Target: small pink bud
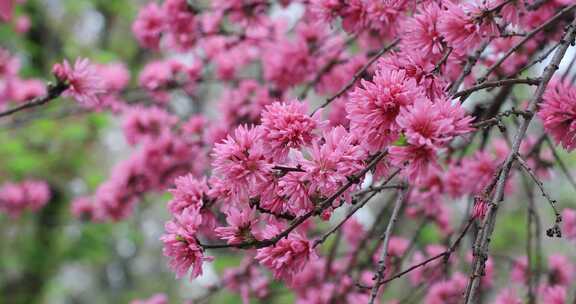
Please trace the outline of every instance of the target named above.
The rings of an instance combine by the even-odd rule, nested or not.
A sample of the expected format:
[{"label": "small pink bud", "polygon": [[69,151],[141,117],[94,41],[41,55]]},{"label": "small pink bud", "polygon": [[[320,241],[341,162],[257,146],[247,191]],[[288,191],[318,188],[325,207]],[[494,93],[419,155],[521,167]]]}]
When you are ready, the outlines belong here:
[{"label": "small pink bud", "polygon": [[473,218],[479,219],[483,219],[485,216],[487,212],[488,208],[488,201],[486,201],[483,197],[477,196],[476,195],[474,202],[474,204],[472,214]]}]

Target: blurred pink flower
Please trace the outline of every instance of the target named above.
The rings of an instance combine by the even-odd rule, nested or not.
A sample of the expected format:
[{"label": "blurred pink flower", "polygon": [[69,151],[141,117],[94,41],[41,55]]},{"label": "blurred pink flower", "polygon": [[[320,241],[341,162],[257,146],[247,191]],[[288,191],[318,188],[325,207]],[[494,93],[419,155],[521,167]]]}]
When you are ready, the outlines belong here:
[{"label": "blurred pink flower", "polygon": [[540,109],[537,115],[542,119],[546,132],[550,134],[557,144],[561,144],[566,150],[571,151],[576,147],[576,88],[569,84],[558,80],[554,80],[548,87],[543,97],[543,101],[540,105]]},{"label": "blurred pink flower", "polygon": [[68,85],[68,87],[63,94],[64,96],[71,97],[77,100],[81,105],[89,107],[98,106],[100,103],[100,95],[106,92],[102,80],[95,67],[88,59],[78,58],[72,66],[66,59],[62,64],[55,64],[52,69],[53,73],[58,79],[60,81]]}]

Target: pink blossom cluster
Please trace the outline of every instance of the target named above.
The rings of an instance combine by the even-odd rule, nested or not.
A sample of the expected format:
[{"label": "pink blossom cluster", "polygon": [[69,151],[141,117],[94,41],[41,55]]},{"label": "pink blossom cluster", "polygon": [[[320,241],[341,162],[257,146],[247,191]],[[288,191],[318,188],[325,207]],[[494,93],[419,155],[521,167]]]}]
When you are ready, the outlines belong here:
[{"label": "pink blossom cluster", "polygon": [[29,16],[22,14],[15,14],[17,4],[24,4],[27,0],[0,0],[0,23],[10,23],[10,24],[15,32],[21,34],[25,33],[29,30],[31,26],[31,22]]},{"label": "pink blossom cluster", "polygon": [[[266,299],[271,293],[271,280],[283,281],[294,294],[296,303],[369,302],[373,285],[377,296],[390,289],[375,277],[393,278],[409,265],[417,265],[406,274],[410,288],[425,286],[424,303],[460,303],[470,277],[466,274],[481,256],[465,237],[450,245],[462,230],[471,235],[493,211],[498,178],[510,155],[525,160],[535,178],[547,181],[555,160],[552,148],[543,144],[546,138],[531,133],[517,146],[512,145],[505,118],[518,124],[532,115],[503,105],[513,91],[495,82],[515,76],[547,46],[557,44],[568,19],[559,19],[545,32],[538,32],[506,61],[507,51],[570,4],[559,0],[534,5],[521,0],[429,1],[349,1],[327,0],[269,2],[226,0],[212,1],[206,10],[186,0],[168,0],[144,5],[131,27],[140,45],[156,52],[169,51],[189,55],[186,60],[168,53],[145,64],[138,77],[138,84],[145,94],[136,106],[122,99],[131,75],[119,65],[96,66],[85,60],[55,65],[53,73],[66,87],[65,93],[89,108],[110,110],[122,119],[122,131],[133,153],[114,167],[108,179],[89,197],[78,198],[71,206],[76,217],[98,221],[123,219],[131,215],[141,198],[149,192],[168,192],[173,196],[167,205],[170,215],[161,239],[169,267],[178,277],[200,277],[218,249],[241,250],[245,256],[239,268],[227,269],[222,278],[223,287],[240,294],[246,304],[253,298]],[[357,216],[342,218],[337,209],[354,210],[367,197],[389,189],[403,193],[402,216],[406,222],[430,225],[445,242],[426,244],[417,248],[405,230],[397,229],[384,245],[384,223],[391,222],[391,211],[382,203],[372,209],[386,211],[371,224]],[[570,82],[556,77],[546,89],[536,115],[545,135],[569,151],[574,150],[575,90]],[[495,282],[500,262],[497,256],[484,257],[479,291],[494,294],[494,303],[522,302],[532,264],[519,259],[509,277],[516,284],[501,290]],[[561,255],[550,255],[546,281],[532,287],[543,303],[563,303],[568,295],[572,261]],[[511,172],[501,184],[506,198],[523,189],[521,165],[510,167]],[[554,225],[568,238],[575,239],[576,219],[573,209],[564,209]],[[506,95],[499,104],[491,100],[466,101],[470,93],[500,86]],[[189,113],[181,113],[172,105],[173,95],[183,96],[195,108]],[[295,23],[271,13],[301,7],[301,15]],[[333,253],[322,235],[338,237]],[[506,201],[500,208],[511,208]]]},{"label": "pink blossom cluster", "polygon": [[33,79],[23,79],[19,77],[20,67],[20,60],[15,55],[11,54],[8,50],[0,48],[0,108],[5,108],[7,103],[12,101],[14,102],[21,103],[36,97],[44,95],[46,92],[46,88],[44,84],[41,80]]},{"label": "pink blossom cluster", "polygon": [[12,218],[18,218],[23,212],[27,211],[36,212],[43,208],[49,201],[51,196],[50,188],[45,181],[30,179],[18,183],[10,182],[6,182],[0,186],[0,211],[7,214]]}]

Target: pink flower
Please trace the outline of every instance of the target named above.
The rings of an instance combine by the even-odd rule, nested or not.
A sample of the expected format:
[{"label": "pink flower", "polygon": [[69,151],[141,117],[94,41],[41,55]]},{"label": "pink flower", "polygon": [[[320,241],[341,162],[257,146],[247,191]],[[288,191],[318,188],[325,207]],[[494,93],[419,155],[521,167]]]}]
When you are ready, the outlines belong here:
[{"label": "pink flower", "polygon": [[219,227],[215,229],[216,235],[220,238],[226,240],[228,244],[238,244],[244,242],[256,240],[253,231],[257,220],[253,211],[247,208],[240,208],[232,207],[228,210],[226,220],[229,226],[225,227]]},{"label": "pink flower", "polygon": [[404,71],[395,71],[387,69],[383,69],[376,72],[372,81],[368,81],[362,80],[362,85],[356,88],[351,94],[346,107],[350,121],[350,131],[358,137],[369,152],[376,152],[380,150],[390,143],[397,139],[399,128],[395,122],[401,108],[413,103],[417,99],[421,97],[413,79],[407,79]]},{"label": "pink flower", "polygon": [[282,199],[278,200],[271,200],[262,206],[271,210],[276,210],[282,207],[282,212],[292,214],[298,216],[302,215],[310,211],[314,208],[311,198],[310,182],[306,174],[299,172],[289,172],[278,180],[278,188],[277,193],[281,198],[284,197],[289,199],[287,201]]},{"label": "pink flower", "polygon": [[348,219],[342,228],[342,233],[346,241],[353,247],[357,246],[364,237],[366,232],[364,226],[354,217],[350,217],[352,218]]},{"label": "pink flower", "polygon": [[406,146],[393,146],[389,148],[390,162],[394,165],[401,168],[406,164],[406,166],[403,171],[405,175],[413,182],[417,182],[431,175],[441,173],[441,168],[437,162],[436,150],[427,146],[420,146],[408,145]]},{"label": "pink flower", "polygon": [[223,177],[230,186],[235,199],[245,199],[250,195],[255,192],[257,186],[266,181],[267,172],[271,169],[271,165],[267,160],[267,154],[262,142],[262,128],[251,128],[244,126],[240,126],[234,130],[233,134],[228,136],[223,142],[215,144],[213,151],[213,155],[214,159],[213,164],[215,174]]},{"label": "pink flower", "polygon": [[334,127],[340,125],[348,129],[350,124],[349,119],[345,116],[347,116],[346,107],[346,98],[339,98],[332,102],[328,115],[329,126]]},{"label": "pink flower", "polygon": [[269,293],[269,280],[268,278],[259,267],[255,267],[252,263],[252,256],[247,256],[242,262],[241,266],[237,268],[229,268],[224,271],[223,281],[227,289],[240,293],[243,303],[244,304],[250,304],[250,296],[253,296],[259,299],[265,298]]},{"label": "pink flower", "polygon": [[294,100],[284,103],[277,102],[267,106],[261,115],[261,122],[263,133],[263,139],[270,150],[270,152],[276,160],[283,161],[287,156],[290,149],[296,149],[312,144],[313,139],[317,138],[316,131],[325,126],[326,122],[320,120],[321,113],[317,112],[314,116],[310,117],[307,113],[307,104],[303,102]]},{"label": "pink flower", "polygon": [[514,282],[523,284],[527,282],[528,261],[526,256],[521,256],[516,259],[513,264],[510,276],[512,281]]},{"label": "pink flower", "polygon": [[567,238],[571,239],[576,240],[576,210],[567,208],[562,211],[562,218],[563,224],[562,231],[566,236]]},{"label": "pink flower", "polygon": [[548,272],[549,280],[549,285],[560,285],[568,287],[573,282],[574,272],[574,266],[568,258],[562,255],[558,254],[552,254],[548,260],[549,268]]},{"label": "pink flower", "polygon": [[10,84],[10,91],[11,99],[18,102],[24,102],[43,95],[46,94],[46,86],[42,81],[34,79],[24,80],[18,79],[14,79]]},{"label": "pink flower", "polygon": [[170,268],[175,272],[177,278],[183,277],[191,269],[191,278],[199,277],[202,273],[202,263],[205,261],[211,261],[213,257],[204,257],[204,250],[197,244],[196,234],[202,222],[202,217],[197,209],[193,208],[188,208],[174,218],[165,224],[165,233],[160,239],[164,243],[163,254],[170,259],[169,264]]},{"label": "pink flower", "polygon": [[28,208],[33,211],[36,211],[42,208],[50,199],[51,194],[49,186],[46,182],[37,180],[27,180],[20,184],[27,197],[28,204]]},{"label": "pink flower", "polygon": [[462,163],[462,174],[461,178],[463,179],[465,192],[472,193],[480,193],[489,183],[493,177],[497,169],[499,159],[485,151],[478,151],[470,158],[464,159]]},{"label": "pink flower", "polygon": [[481,221],[482,221],[486,214],[488,209],[489,203],[486,199],[480,196],[476,196],[474,199],[473,211],[472,212],[472,217]]},{"label": "pink flower", "polygon": [[98,74],[101,78],[103,85],[107,91],[112,92],[118,92],[124,89],[129,84],[130,80],[130,73],[124,64],[119,62],[114,63],[94,65]]},{"label": "pink flower", "polygon": [[[403,70],[407,78],[413,78],[419,87],[419,92],[423,89],[423,94],[429,99],[434,102],[438,99],[445,97],[445,88],[448,84],[447,78],[443,75],[439,74],[433,72],[436,67],[436,63],[441,60],[435,56],[427,55],[409,45],[403,45],[401,51],[391,53],[386,56],[379,59],[377,65],[377,69]],[[452,57],[448,57],[447,65],[453,62]],[[446,67],[440,71],[450,70]]]},{"label": "pink flower", "polygon": [[[318,141],[315,141],[310,152],[312,160],[308,161],[304,160],[303,165],[306,171],[307,178],[310,182],[310,190],[323,196],[328,197],[349,181],[348,177],[358,173],[365,167],[364,161],[366,160],[367,154],[359,144],[357,137],[349,133],[342,127],[339,126],[329,131],[324,134],[322,146]],[[354,190],[352,186],[348,193]]]},{"label": "pink flower", "polygon": [[158,293],[160,294],[156,294],[149,298],[144,300],[134,300],[129,303],[132,304],[168,304],[168,297],[164,294]]},{"label": "pink flower", "polygon": [[151,2],[141,9],[137,17],[132,26],[132,30],[139,42],[144,47],[154,49],[158,49],[162,32],[164,31],[166,19],[164,11],[159,7],[157,3]]},{"label": "pink flower", "polygon": [[[302,271],[310,259],[317,257],[310,241],[298,232],[292,232],[287,237],[280,240],[273,246],[258,249],[255,258],[263,265],[270,269],[274,274],[275,279],[281,279],[291,284],[294,275]],[[276,225],[268,225],[263,232],[263,236],[268,239],[275,237],[282,230]]]},{"label": "pink flower", "polygon": [[266,47],[262,58],[264,69],[264,75],[265,79],[275,84],[279,89],[284,90],[308,80],[311,76],[315,66],[315,61],[313,56],[311,56],[309,48],[305,41],[299,40],[292,42],[285,39],[272,43]]},{"label": "pink flower", "polygon": [[461,302],[462,296],[462,291],[466,289],[467,280],[466,276],[460,273],[455,273],[451,279],[444,281],[438,282],[431,286],[424,300],[424,304],[456,304]]},{"label": "pink flower", "polygon": [[55,64],[52,69],[53,73],[59,81],[66,83],[68,86],[67,90],[63,93],[64,96],[71,97],[77,100],[82,105],[88,107],[98,106],[100,103],[100,99],[99,95],[105,93],[105,89],[103,85],[102,80],[94,66],[90,62],[88,59],[84,59],[78,58],[72,67],[66,59],[62,64]]},{"label": "pink flower", "polygon": [[177,177],[174,181],[176,188],[169,191],[173,194],[173,199],[168,204],[169,211],[173,214],[178,214],[188,207],[199,208],[203,207],[203,199],[208,191],[208,187],[205,178],[201,179],[197,179],[191,173]]},{"label": "pink flower", "polygon": [[468,4],[460,4],[449,1],[442,2],[446,6],[446,10],[441,13],[439,19],[438,29],[450,46],[454,48],[456,52],[465,53],[477,47],[485,37],[492,36],[497,36],[499,32],[496,24],[491,15],[484,14],[484,11],[490,9],[485,7],[479,7]]},{"label": "pink flower", "polygon": [[567,292],[565,287],[561,286],[548,286],[543,288],[542,301],[541,303],[546,304],[567,304],[567,296],[568,298]]},{"label": "pink flower", "polygon": [[[500,12],[504,20],[508,23],[514,24],[516,25],[520,23],[520,19],[526,12],[526,5],[525,1],[517,0],[509,2],[501,8]],[[507,0],[497,0],[493,2],[493,6],[501,4]]]},{"label": "pink flower", "polygon": [[406,9],[409,2],[408,0],[397,0],[393,1],[366,1],[366,20],[369,24],[369,27],[382,33],[388,35],[392,35],[396,33],[397,26],[396,23]]},{"label": "pink flower", "polygon": [[145,65],[139,76],[139,84],[150,91],[154,91],[162,89],[166,87],[175,80],[175,75],[183,69],[183,65],[175,60],[165,60],[163,61],[153,61]]},{"label": "pink flower", "polygon": [[128,143],[131,145],[135,145],[142,142],[156,139],[163,135],[171,132],[171,128],[179,121],[177,117],[167,112],[163,109],[156,107],[145,108],[141,107],[130,107],[124,114],[122,125],[123,131]]},{"label": "pink flower", "polygon": [[414,102],[414,104],[402,108],[396,120],[398,126],[402,129],[408,143],[417,146],[441,147],[453,138],[451,138],[453,127],[449,119],[444,117],[438,106],[426,99],[421,99]]},{"label": "pink flower", "polygon": [[15,0],[0,0],[0,21],[2,21],[6,22],[11,20],[15,3]]},{"label": "pink flower", "polygon": [[563,83],[557,80],[549,85],[543,97],[543,101],[540,105],[540,109],[537,114],[542,120],[544,125],[545,131],[551,135],[557,144],[561,144],[566,150],[571,151],[576,147],[576,88],[567,83]]},{"label": "pink flower", "polygon": [[185,0],[165,0],[162,7],[166,16],[167,31],[167,41],[169,46],[179,51],[184,51],[188,50],[194,46],[200,29],[200,20],[196,18],[195,13],[191,10],[187,1]]},{"label": "pink flower", "polygon": [[434,2],[430,2],[420,6],[418,12],[413,17],[408,19],[405,26],[404,39],[406,46],[416,49],[427,55],[438,55],[442,54],[443,46],[443,39],[437,28],[438,23],[441,10],[438,4]]},{"label": "pink flower", "polygon": [[76,218],[82,220],[98,221],[103,219],[103,215],[92,200],[87,197],[80,197],[73,200],[70,207],[72,215]]},{"label": "pink flower", "polygon": [[23,16],[18,16],[14,23],[14,29],[17,33],[22,34],[28,32],[31,26],[31,21],[29,17],[25,15],[21,15]]},{"label": "pink flower", "polygon": [[272,104],[273,100],[268,89],[265,87],[252,80],[247,80],[240,82],[238,88],[225,90],[220,99],[220,109],[226,125],[235,126],[239,124],[250,123],[256,123],[260,122],[261,114],[264,110],[266,106]]},{"label": "pink flower", "polygon": [[500,292],[496,298],[493,304],[520,304],[522,303],[522,299],[518,297],[515,291],[511,288],[506,288],[501,291]]},{"label": "pink flower", "polygon": [[356,32],[362,30],[366,24],[366,4],[361,0],[353,0],[344,2],[337,0],[313,0],[311,3],[311,11],[324,22],[331,22],[336,17],[340,16],[342,19],[342,27],[348,32]]},{"label": "pink flower", "polygon": [[[363,66],[366,62],[365,56],[356,55],[348,59],[348,58],[341,59],[346,63],[334,66],[329,72],[322,76],[319,82],[315,87],[316,92],[320,94],[327,95],[336,93],[347,84],[350,80],[350,76],[358,72]],[[335,104],[334,101],[331,105],[332,109]]]},{"label": "pink flower", "polygon": [[20,64],[18,59],[10,54],[10,52],[0,47],[0,78],[10,78],[16,76],[20,68]]},{"label": "pink flower", "polygon": [[47,204],[51,195],[49,186],[46,182],[37,180],[26,180],[20,183],[4,183],[0,189],[0,211],[6,212],[10,217],[15,218],[19,217],[25,210],[33,211],[34,212],[39,210]]}]

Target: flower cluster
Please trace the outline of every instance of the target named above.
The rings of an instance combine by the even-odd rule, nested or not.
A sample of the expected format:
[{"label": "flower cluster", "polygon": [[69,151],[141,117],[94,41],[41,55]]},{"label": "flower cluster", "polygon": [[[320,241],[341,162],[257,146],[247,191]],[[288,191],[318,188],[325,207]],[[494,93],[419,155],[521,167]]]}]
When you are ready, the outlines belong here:
[{"label": "flower cluster", "polygon": [[43,181],[30,179],[19,183],[7,182],[0,186],[0,210],[13,218],[18,218],[25,210],[35,212],[41,209],[49,202],[51,194],[50,189],[47,183]]},{"label": "flower cluster", "polygon": [[[492,293],[496,303],[519,303],[526,287],[534,301],[562,303],[569,294],[573,262],[562,255],[550,254],[545,280],[534,280],[534,263],[526,257],[516,260],[509,279],[516,285],[500,290],[495,282],[500,260],[477,250],[490,247],[487,243],[469,252],[464,245],[475,226],[494,224],[495,204],[525,189],[533,206],[535,198],[527,178],[533,178],[558,213],[540,179],[550,178],[551,167],[560,159],[546,135],[570,152],[576,147],[576,88],[565,78],[570,72],[549,82],[550,68],[538,79],[513,78],[545,59],[538,58],[547,49],[563,53],[572,27],[567,26],[570,1],[475,0],[469,1],[418,1],[316,0],[306,1],[216,0],[204,9],[198,2],[182,0],[151,1],[141,8],[131,27],[138,43],[155,55],[142,66],[132,89],[129,68],[120,63],[94,64],[85,59],[55,64],[52,70],[65,95],[74,98],[86,109],[111,112],[120,119],[124,137],[132,153],[112,168],[109,178],[97,187],[94,194],[76,198],[71,205],[72,215],[87,221],[123,220],[132,214],[143,196],[151,192],[169,192],[173,198],[166,204],[170,215],[160,240],[170,269],[179,277],[200,277],[218,249],[242,250],[245,258],[239,267],[225,270],[219,285],[241,295],[245,304],[253,297],[267,301],[273,294],[271,280],[284,281],[299,303],[341,303],[372,302],[390,287],[375,279],[394,280],[405,276],[411,287],[423,286],[423,303],[461,303],[463,290]],[[40,81],[18,78],[19,62],[10,53],[0,50],[0,105],[8,101],[25,101],[48,93]],[[0,207],[13,216],[38,205],[24,187],[7,184],[2,191]],[[576,212],[565,208],[552,226],[573,241],[576,237]],[[524,108],[515,85],[538,85],[534,98]],[[544,128],[527,128],[534,113]],[[160,295],[137,303],[162,303],[168,300]],[[493,228],[477,234],[490,240]],[[487,89],[486,98],[475,98],[476,92]],[[415,232],[406,223],[422,223]],[[520,125],[514,138],[508,131]],[[539,250],[528,246],[528,256]],[[514,208],[528,208],[526,204],[516,204]],[[482,274],[465,275],[471,269]],[[418,238],[426,232],[425,244]],[[565,27],[567,37],[559,36]]]}]

